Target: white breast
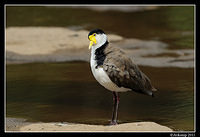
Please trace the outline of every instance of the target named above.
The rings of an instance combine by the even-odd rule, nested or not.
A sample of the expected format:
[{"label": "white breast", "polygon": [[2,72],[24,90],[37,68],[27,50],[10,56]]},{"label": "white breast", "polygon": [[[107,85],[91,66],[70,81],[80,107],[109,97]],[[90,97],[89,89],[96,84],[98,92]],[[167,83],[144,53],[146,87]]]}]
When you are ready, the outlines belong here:
[{"label": "white breast", "polygon": [[96,80],[103,86],[107,89],[111,91],[122,92],[124,92],[132,89],[125,88],[123,87],[119,87],[114,83],[112,82],[106,73],[103,69],[102,67],[95,68],[97,64],[95,58],[95,54],[93,54],[93,48],[91,51],[91,55],[90,64],[92,72]]}]

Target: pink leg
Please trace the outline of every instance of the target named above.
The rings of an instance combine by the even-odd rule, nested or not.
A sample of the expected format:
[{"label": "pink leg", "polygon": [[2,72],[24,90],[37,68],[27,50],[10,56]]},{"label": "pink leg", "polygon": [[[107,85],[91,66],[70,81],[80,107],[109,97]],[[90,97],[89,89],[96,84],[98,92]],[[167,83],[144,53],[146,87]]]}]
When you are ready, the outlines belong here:
[{"label": "pink leg", "polygon": [[112,119],[110,125],[117,125],[117,116],[118,112],[119,102],[120,98],[119,97],[119,93],[117,92],[112,92],[113,94],[113,99],[114,103],[113,106],[113,110]]}]

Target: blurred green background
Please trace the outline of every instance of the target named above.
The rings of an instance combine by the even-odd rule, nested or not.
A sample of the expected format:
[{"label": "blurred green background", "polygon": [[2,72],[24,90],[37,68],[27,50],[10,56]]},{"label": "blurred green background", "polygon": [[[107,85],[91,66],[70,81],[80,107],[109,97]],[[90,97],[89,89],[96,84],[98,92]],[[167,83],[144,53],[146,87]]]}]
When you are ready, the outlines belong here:
[{"label": "blurred green background", "polygon": [[77,29],[82,28],[89,30],[96,28],[101,28],[107,32],[114,33],[122,36],[128,38],[151,39],[159,40],[168,43],[170,49],[185,48],[194,48],[194,6],[158,6],[156,9],[152,10],[133,12],[109,11],[97,11],[89,9],[83,8],[76,8],[68,6],[64,7],[48,6],[7,6],[6,9],[6,27],[17,26],[43,26],[56,27],[54,26],[63,27],[72,27]]}]

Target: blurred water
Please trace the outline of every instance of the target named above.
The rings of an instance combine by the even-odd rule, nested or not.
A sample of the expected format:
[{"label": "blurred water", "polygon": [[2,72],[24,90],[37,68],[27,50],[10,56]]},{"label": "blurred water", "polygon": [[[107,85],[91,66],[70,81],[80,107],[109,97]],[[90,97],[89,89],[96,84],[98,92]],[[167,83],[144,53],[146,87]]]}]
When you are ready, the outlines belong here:
[{"label": "blurred water", "polygon": [[[180,6],[158,6],[155,10],[151,10],[135,12],[107,11],[102,12],[88,9],[69,6],[58,7],[54,6],[45,6],[47,7],[39,6],[6,6],[6,27],[13,27],[17,26],[21,27],[28,26],[35,26],[56,27],[54,26],[62,27],[66,27],[70,28],[74,30],[84,29],[91,30],[95,28],[99,28],[103,29],[107,33],[112,33],[117,34],[126,38],[135,38],[147,40],[149,39],[158,40],[167,43],[171,49],[178,48],[194,48],[194,6],[187,6],[184,5]],[[130,10],[131,7],[122,6],[118,6],[119,9]],[[133,4],[133,10],[135,7]],[[104,7],[98,7],[103,9]]]},{"label": "blurred water", "polygon": [[[54,122],[71,122],[78,123],[101,124],[108,125],[111,117],[112,109],[112,93],[101,86],[92,76],[89,63],[83,62],[70,62],[66,63],[41,63],[19,64],[14,64],[6,65],[6,116],[11,117],[16,117],[25,118],[31,121]],[[168,126],[175,130],[194,131],[194,70],[191,68],[186,69],[176,68],[166,68],[142,67],[139,68],[152,80],[153,84],[159,91],[155,94],[155,99],[148,96],[138,94],[134,92],[121,93],[120,95],[119,118],[118,116],[119,123],[122,123],[138,121],[151,121]]]}]

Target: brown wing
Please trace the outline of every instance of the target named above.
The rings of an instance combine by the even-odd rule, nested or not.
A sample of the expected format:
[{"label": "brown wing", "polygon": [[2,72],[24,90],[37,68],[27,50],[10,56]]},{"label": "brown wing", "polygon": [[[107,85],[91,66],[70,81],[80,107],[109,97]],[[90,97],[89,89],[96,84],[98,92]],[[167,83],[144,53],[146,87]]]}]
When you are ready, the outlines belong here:
[{"label": "brown wing", "polygon": [[140,93],[147,94],[153,96],[153,95],[152,91],[156,91],[156,90],[152,85],[150,80],[145,74],[141,72],[137,65],[135,65],[131,59],[126,55],[124,51],[119,48],[112,45],[109,45],[107,49],[105,50],[106,58],[103,64],[103,68],[106,73],[107,73],[109,77],[117,86],[122,87],[128,88],[132,89],[132,90]]}]

